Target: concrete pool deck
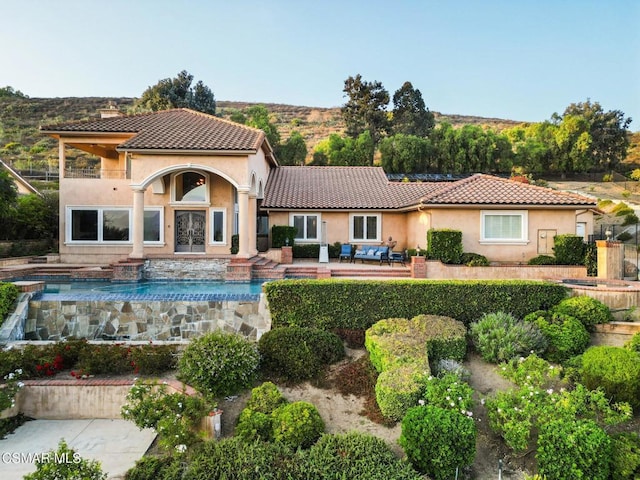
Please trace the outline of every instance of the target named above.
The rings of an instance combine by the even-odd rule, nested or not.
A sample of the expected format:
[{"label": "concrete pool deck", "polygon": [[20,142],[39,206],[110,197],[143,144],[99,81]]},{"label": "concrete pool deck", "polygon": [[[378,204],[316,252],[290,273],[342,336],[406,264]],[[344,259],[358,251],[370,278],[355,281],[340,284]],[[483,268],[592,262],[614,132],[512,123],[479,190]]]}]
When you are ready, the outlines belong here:
[{"label": "concrete pool deck", "polygon": [[28,454],[43,454],[52,450],[56,450],[60,439],[64,438],[68,446],[85,458],[100,461],[103,472],[108,473],[108,479],[122,479],[124,475],[147,451],[156,437],[156,433],[151,429],[141,430],[129,421],[114,419],[82,419],[78,420],[33,420],[25,423],[0,442],[0,477],[4,480],[20,480],[26,474],[35,471],[35,464],[29,461]]}]

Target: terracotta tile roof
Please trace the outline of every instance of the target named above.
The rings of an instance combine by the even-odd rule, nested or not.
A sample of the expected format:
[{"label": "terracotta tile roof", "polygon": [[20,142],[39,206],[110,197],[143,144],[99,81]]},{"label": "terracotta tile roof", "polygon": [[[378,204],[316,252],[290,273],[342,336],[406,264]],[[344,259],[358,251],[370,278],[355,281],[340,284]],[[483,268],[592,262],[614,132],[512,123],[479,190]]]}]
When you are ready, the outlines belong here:
[{"label": "terracotta tile roof", "polygon": [[560,206],[583,208],[594,208],[597,201],[579,195],[561,192],[546,188],[521,183],[489,175],[479,174],[453,182],[431,182],[415,183],[389,182],[381,167],[305,167],[279,167],[272,170],[268,179],[262,207],[272,209],[398,209],[414,207],[421,203],[428,207],[455,205]]},{"label": "terracotta tile roof", "polygon": [[119,133],[130,133],[134,136],[117,146],[117,150],[174,150],[213,151],[258,151],[265,140],[264,133],[260,130],[206,114],[187,109],[174,109],[149,113],[97,119],[88,121],[44,126],[40,128],[43,133],[53,134],[94,133],[98,134]]},{"label": "terracotta tile roof", "polygon": [[476,174],[468,178],[445,184],[439,189],[424,197],[421,202],[428,205],[502,205],[525,206],[525,205],[595,207],[596,201],[581,195],[573,194],[484,174]]},{"label": "terracotta tile roof", "polygon": [[382,168],[378,167],[319,167],[311,166],[297,167],[283,166],[272,170],[268,179],[262,208],[313,209],[396,209],[415,205],[418,199],[434,190],[435,185],[426,183],[401,183],[389,182]]}]

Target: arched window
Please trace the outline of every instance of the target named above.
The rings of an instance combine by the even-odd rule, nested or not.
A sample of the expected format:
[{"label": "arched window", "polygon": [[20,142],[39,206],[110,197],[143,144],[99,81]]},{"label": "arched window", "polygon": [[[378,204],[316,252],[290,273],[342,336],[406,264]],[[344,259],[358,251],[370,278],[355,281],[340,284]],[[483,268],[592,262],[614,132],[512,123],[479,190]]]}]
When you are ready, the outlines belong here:
[{"label": "arched window", "polygon": [[208,175],[200,172],[191,171],[174,174],[172,184],[172,202],[195,204],[209,203],[209,182]]}]

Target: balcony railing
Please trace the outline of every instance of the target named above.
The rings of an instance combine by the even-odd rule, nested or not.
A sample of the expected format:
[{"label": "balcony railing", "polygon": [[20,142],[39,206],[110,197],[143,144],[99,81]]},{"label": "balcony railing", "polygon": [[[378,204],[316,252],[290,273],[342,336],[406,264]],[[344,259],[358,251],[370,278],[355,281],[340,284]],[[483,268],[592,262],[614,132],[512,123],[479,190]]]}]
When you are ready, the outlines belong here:
[{"label": "balcony railing", "polygon": [[100,179],[127,179],[131,177],[126,170],[116,170],[94,169],[89,168],[87,169],[65,169],[64,174],[65,178]]}]

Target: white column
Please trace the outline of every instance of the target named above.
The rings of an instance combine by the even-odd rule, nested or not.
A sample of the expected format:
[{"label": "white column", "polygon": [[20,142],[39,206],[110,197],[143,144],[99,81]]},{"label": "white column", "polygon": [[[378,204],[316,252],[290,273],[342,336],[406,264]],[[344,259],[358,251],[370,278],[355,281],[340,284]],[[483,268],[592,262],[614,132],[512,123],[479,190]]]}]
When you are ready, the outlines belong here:
[{"label": "white column", "polygon": [[132,230],[133,248],[129,258],[136,259],[140,259],[144,258],[144,197],[145,189],[138,186],[132,187],[133,193],[133,213]]},{"label": "white column", "polygon": [[249,188],[244,188],[238,188],[238,193],[239,223],[238,227],[239,241],[239,248],[237,256],[241,258],[249,258],[249,221],[250,223],[249,214]]},{"label": "white column", "polygon": [[250,194],[248,204],[249,209],[248,216],[248,243],[249,241],[248,250],[250,255],[252,256],[257,254],[257,219],[257,205],[256,198],[255,194]]}]

